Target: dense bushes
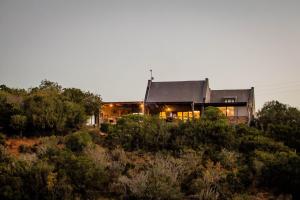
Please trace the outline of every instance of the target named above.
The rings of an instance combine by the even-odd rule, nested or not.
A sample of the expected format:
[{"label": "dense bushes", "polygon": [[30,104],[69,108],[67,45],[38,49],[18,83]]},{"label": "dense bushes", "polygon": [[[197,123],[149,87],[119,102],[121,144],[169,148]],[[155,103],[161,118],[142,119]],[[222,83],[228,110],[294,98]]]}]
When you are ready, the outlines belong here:
[{"label": "dense bushes", "polygon": [[[109,130],[109,134],[107,138],[107,144],[114,145],[122,145],[127,150],[134,150],[143,149],[149,151],[158,151],[163,149],[175,151],[180,151],[187,147],[197,149],[204,145],[208,145],[217,149],[228,148],[232,148],[236,146],[234,139],[234,134],[233,127],[226,122],[222,116],[221,117],[209,118],[209,113],[207,113],[206,118],[202,120],[197,120],[185,123],[168,123],[156,117],[131,115],[126,116],[118,120],[117,124]],[[208,108],[207,111],[211,113],[212,108]]]},{"label": "dense bushes", "polygon": [[15,131],[19,134],[31,134],[52,133],[56,134],[63,133],[79,129],[85,124],[88,115],[98,114],[101,101],[100,96],[87,92],[82,92],[81,90],[73,88],[63,88],[56,83],[45,80],[41,82],[39,87],[32,88],[27,91],[23,90],[9,88],[3,85],[0,88],[0,125],[6,132],[11,133]]},{"label": "dense bushes", "polygon": [[[240,125],[230,125],[219,111],[213,108],[207,108],[202,119],[186,122],[167,123],[155,117],[135,115],[126,116],[117,121],[117,125],[109,125],[107,136],[102,136],[96,131],[80,130],[65,136],[42,137],[36,146],[23,146],[18,158],[7,154],[8,145],[4,146],[5,137],[0,138],[0,199],[200,199],[257,199],[257,193],[262,191],[264,198],[275,199],[279,195],[284,196],[288,199],[299,199],[300,177],[299,169],[300,163],[300,158],[295,149],[299,148],[296,142],[291,145],[286,137],[273,136],[274,131],[283,132],[277,125],[286,126],[284,130],[288,136],[294,124],[276,123],[271,120],[256,121],[258,127],[269,127],[265,129]],[[68,90],[67,95],[69,100],[65,102],[76,111],[72,115],[82,112],[77,103],[82,100],[79,90]],[[71,119],[69,123],[78,124]],[[299,138],[295,133],[294,138]]]},{"label": "dense bushes", "polygon": [[272,101],[266,103],[262,109],[258,113],[257,126],[261,129],[269,136],[273,138],[278,141],[284,142],[284,144],[299,151],[300,149],[300,111],[296,108],[289,106],[285,104],[282,104],[277,101]]}]

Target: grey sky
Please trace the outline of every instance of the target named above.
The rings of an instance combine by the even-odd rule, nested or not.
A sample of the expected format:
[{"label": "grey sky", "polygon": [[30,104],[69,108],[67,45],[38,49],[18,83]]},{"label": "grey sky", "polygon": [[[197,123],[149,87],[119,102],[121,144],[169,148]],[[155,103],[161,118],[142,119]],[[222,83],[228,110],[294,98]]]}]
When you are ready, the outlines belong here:
[{"label": "grey sky", "polygon": [[300,0],[248,0],[192,1],[186,0],[136,1],[122,0],[118,1],[64,0],[19,0],[0,0],[0,84],[5,84],[9,86],[26,88],[38,85],[43,78],[58,82],[65,87],[76,87],[100,94],[105,101],[122,100],[143,100],[150,68],[152,67],[156,81],[180,80],[197,80],[209,77],[211,89],[234,89],[255,87],[257,107],[261,107],[265,101],[275,99],[300,108]]}]

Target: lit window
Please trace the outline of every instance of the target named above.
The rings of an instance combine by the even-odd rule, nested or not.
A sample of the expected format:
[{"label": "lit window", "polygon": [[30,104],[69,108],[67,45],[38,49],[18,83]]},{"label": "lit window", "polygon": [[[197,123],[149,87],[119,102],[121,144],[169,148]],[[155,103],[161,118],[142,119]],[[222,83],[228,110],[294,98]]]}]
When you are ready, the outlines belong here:
[{"label": "lit window", "polygon": [[178,119],[181,119],[182,121],[183,117],[183,113],[181,112],[177,112]]},{"label": "lit window", "polygon": [[227,116],[234,116],[234,107],[227,107]]},{"label": "lit window", "polygon": [[194,117],[195,119],[199,119],[200,117],[200,111],[194,111]]},{"label": "lit window", "polygon": [[160,112],[160,118],[162,119],[166,119],[166,112]]},{"label": "lit window", "polygon": [[187,113],[189,113],[189,119],[192,119],[193,117],[193,113],[191,111]]},{"label": "lit window", "polygon": [[188,119],[189,112],[183,112],[183,120],[185,121],[189,120]]},{"label": "lit window", "polygon": [[221,112],[226,116],[227,116],[226,107],[218,107]]},{"label": "lit window", "polygon": [[218,107],[221,112],[226,116],[234,116],[234,107]]}]

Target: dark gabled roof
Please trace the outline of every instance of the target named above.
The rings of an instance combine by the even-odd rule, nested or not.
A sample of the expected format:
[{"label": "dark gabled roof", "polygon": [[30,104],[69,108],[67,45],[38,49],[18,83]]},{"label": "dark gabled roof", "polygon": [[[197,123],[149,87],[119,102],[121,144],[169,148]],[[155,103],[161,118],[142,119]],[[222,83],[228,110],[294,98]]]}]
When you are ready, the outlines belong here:
[{"label": "dark gabled roof", "polygon": [[166,102],[187,102],[202,103],[203,101],[204,95],[206,91],[206,86],[205,81],[185,81],[163,82],[153,82],[149,81],[145,99],[146,104],[147,103]]},{"label": "dark gabled roof", "polygon": [[211,90],[210,104],[211,103],[224,103],[224,99],[227,98],[235,98],[236,102],[247,102],[251,101],[251,89],[240,89],[236,90]]}]

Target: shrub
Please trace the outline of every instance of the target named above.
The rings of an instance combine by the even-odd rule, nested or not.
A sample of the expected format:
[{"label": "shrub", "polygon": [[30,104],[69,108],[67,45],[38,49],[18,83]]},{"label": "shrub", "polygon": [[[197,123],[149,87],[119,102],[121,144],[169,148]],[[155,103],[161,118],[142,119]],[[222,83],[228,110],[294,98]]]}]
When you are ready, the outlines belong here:
[{"label": "shrub", "polygon": [[6,137],[3,133],[0,132],[0,145],[5,145]]},{"label": "shrub", "polygon": [[223,123],[227,123],[227,119],[225,115],[223,114],[221,110],[215,107],[210,106],[204,109],[206,110],[204,111],[202,119],[204,120],[215,121],[222,121]]},{"label": "shrub", "polygon": [[225,179],[226,177],[226,172],[219,163],[214,164],[212,161],[208,161],[205,167],[206,168],[201,171],[201,176],[200,176],[193,180],[191,185],[190,187],[190,191],[195,195],[191,195],[195,198],[200,199],[214,200],[219,199],[220,194],[222,191],[221,185],[221,181]]},{"label": "shrub", "polygon": [[22,144],[21,144],[18,149],[19,152],[22,153],[32,153],[32,148],[29,146]]},{"label": "shrub", "polygon": [[91,159],[85,156],[67,156],[63,157],[62,161],[59,166],[60,168],[58,176],[62,177],[66,175],[68,177],[69,183],[73,190],[73,197],[80,199],[98,199],[100,195],[106,192],[109,181],[108,175],[103,167],[95,164]]},{"label": "shrub", "polygon": [[129,177],[125,176],[121,176],[119,179],[120,184],[124,187],[128,188],[128,191],[124,190],[124,196],[128,196],[132,198],[143,199],[182,199],[183,195],[180,190],[180,186],[179,175],[180,170],[176,164],[169,159],[163,157],[157,156],[150,164],[147,169],[142,171],[132,170],[129,173]]},{"label": "shrub", "polygon": [[90,135],[87,132],[83,131],[80,131],[73,133],[67,136],[66,137],[66,142],[65,142],[67,149],[68,147],[71,151],[78,152],[82,152],[84,148],[91,144],[92,144],[92,139]]},{"label": "shrub", "polygon": [[27,121],[27,117],[23,115],[13,115],[12,117],[11,115],[10,125],[13,129],[19,131],[19,132],[22,137],[22,132],[25,130]]},{"label": "shrub", "polygon": [[104,133],[108,133],[109,132],[109,128],[110,124],[108,123],[101,123],[100,127],[100,131]]},{"label": "shrub", "polygon": [[267,187],[272,188],[278,193],[284,193],[293,195],[293,199],[299,199],[300,197],[299,186],[300,188],[300,173],[299,169],[300,163],[300,157],[294,153],[285,153],[281,152],[283,153],[278,153],[274,155],[266,154],[260,154],[260,159],[263,163],[261,169],[260,184]]}]

